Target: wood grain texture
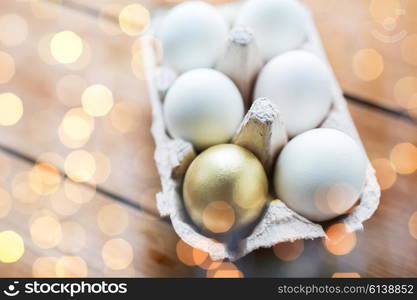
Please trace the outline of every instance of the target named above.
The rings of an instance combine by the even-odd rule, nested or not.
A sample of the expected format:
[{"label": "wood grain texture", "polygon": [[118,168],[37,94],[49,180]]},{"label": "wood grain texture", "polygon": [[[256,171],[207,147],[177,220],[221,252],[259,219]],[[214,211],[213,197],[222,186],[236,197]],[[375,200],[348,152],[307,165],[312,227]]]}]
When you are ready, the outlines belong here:
[{"label": "wood grain texture", "polygon": [[[66,112],[72,108],[81,106],[81,94],[83,90],[72,89],[64,91],[72,97],[70,107],[61,102],[57,91],[60,80],[69,75],[75,75],[85,79],[86,85],[103,84],[113,91],[115,103],[111,112],[104,117],[95,118],[94,132],[82,150],[101,152],[110,159],[111,172],[107,180],[102,184],[104,188],[143,206],[147,210],[157,214],[154,197],[160,189],[160,185],[153,159],[154,144],[149,131],[151,114],[144,82],[136,77],[131,69],[132,49],[135,38],[122,34],[111,36],[102,31],[96,18],[70,9],[55,6],[55,17],[46,19],[36,17],[27,2],[4,1],[0,5],[2,10],[22,16],[29,26],[29,34],[24,43],[16,47],[10,48],[0,45],[0,50],[9,53],[15,60],[16,72],[13,78],[6,84],[0,85],[0,92],[13,92],[21,98],[24,106],[24,115],[17,125],[6,127],[0,127],[1,144],[14,149],[28,156],[35,158],[46,152],[54,152],[65,158],[71,151],[80,149],[68,149],[59,139],[58,129]],[[76,70],[60,64],[47,64],[39,56],[38,47],[44,37],[65,30],[70,30],[78,34],[89,46],[91,53],[89,63],[84,67]],[[63,170],[64,159],[57,166]]]},{"label": "wood grain texture", "polygon": [[[395,97],[394,88],[397,82],[405,77],[417,75],[417,60],[416,55],[408,54],[412,59],[404,58],[402,53],[409,43],[408,52],[413,51],[417,44],[417,37],[412,37],[417,33],[416,29],[417,23],[414,13],[417,9],[417,3],[412,0],[392,0],[388,1],[360,0],[300,0],[308,7],[313,14],[327,54],[337,78],[343,90],[351,95],[362,98],[367,101],[393,109],[402,110],[406,108],[404,102],[399,103],[398,97]],[[373,49],[382,57],[383,70],[376,78],[369,80],[364,80],[359,77],[353,66],[355,57],[361,49]],[[91,8],[97,11],[105,9],[113,1],[107,0],[96,2],[87,2],[80,0],[63,0],[65,4]],[[166,5],[174,5],[185,1],[179,0],[160,0],[156,1],[142,0],[136,0],[149,9]],[[364,58],[358,62],[366,72],[373,68],[379,68],[368,59]],[[122,1],[111,9],[113,17],[117,19],[118,12],[127,2]],[[237,0],[213,0],[208,2],[219,4],[236,1]],[[415,108],[415,102],[410,105]],[[413,90],[417,90],[416,85]]]},{"label": "wood grain texture", "polygon": [[[1,173],[0,188],[12,197],[12,208],[7,215],[2,217],[0,223],[0,231],[11,230],[16,232],[23,238],[25,245],[24,255],[15,263],[0,263],[0,277],[33,277],[32,268],[36,259],[40,257],[54,257],[59,259],[65,256],[79,256],[86,262],[88,269],[87,276],[110,277],[114,276],[133,277],[167,277],[190,276],[191,270],[185,267],[177,258],[175,249],[178,238],[168,223],[139,211],[98,193],[88,202],[80,206],[77,211],[69,215],[61,215],[61,209],[57,211],[52,203],[54,196],[61,203],[67,201],[63,194],[57,194],[40,196],[30,204],[23,204],[22,199],[12,196],[23,189],[15,185],[17,178],[31,170],[32,165],[0,151]],[[63,229],[61,241],[56,247],[45,249],[38,247],[39,243],[35,243],[31,234],[31,227],[37,218],[44,216],[52,216],[58,220],[63,228],[69,222],[76,222],[84,232],[84,238],[79,234],[75,237]],[[120,238],[125,240],[133,247],[133,261],[129,266],[120,270],[113,270],[107,267],[102,257],[102,248],[107,241]],[[118,234],[109,234],[108,230],[103,231],[99,225],[98,219],[99,211],[108,205],[112,205],[113,210],[118,207],[122,214],[114,214],[113,220],[105,219],[100,223],[109,226],[114,221],[113,228],[118,226],[127,216],[127,227]],[[54,227],[50,226],[41,236],[46,239],[54,235]],[[84,193],[91,192],[91,187],[76,185]],[[80,247],[74,247],[74,243],[80,243]],[[40,239],[35,237],[35,241]],[[85,239],[85,243],[80,242]]]},{"label": "wood grain texture", "polygon": [[[405,61],[402,55],[402,50],[406,37],[416,33],[417,20],[414,15],[417,10],[417,2],[412,0],[384,1],[358,0],[302,0],[311,10],[322,39],[324,47],[337,78],[343,90],[350,94],[364,98],[368,101],[387,107],[395,109],[403,109],[396,100],[394,96],[394,87],[399,80],[407,76],[417,76],[417,65]],[[381,56],[383,60],[383,71],[376,79],[365,81],[359,78],[354,70],[353,59],[360,49],[375,49]],[[397,21],[393,24],[393,28],[383,26],[385,18],[389,22],[393,18]],[[365,60],[362,64],[368,63],[367,68],[372,68],[375,64]],[[372,2],[377,3],[374,8],[370,6]],[[388,37],[384,39],[379,36]]]},{"label": "wood grain texture", "polygon": [[[417,172],[410,175],[398,175],[396,182],[391,188],[382,192],[380,206],[372,219],[365,223],[365,230],[358,234],[358,241],[357,248],[352,253],[353,258],[347,256],[340,259],[340,263],[345,265],[343,272],[349,272],[345,269],[350,269],[366,276],[386,277],[393,276],[405,277],[410,276],[417,277],[417,257],[412,254],[417,252],[417,240],[410,235],[408,223],[413,212],[417,211]],[[353,118],[368,154],[371,160],[382,158],[388,158],[393,147],[399,143],[408,142],[417,145],[417,134],[416,127],[391,116],[360,106],[351,104],[350,108]]]},{"label": "wood grain texture", "polygon": [[[0,44],[0,50],[12,55],[16,64],[16,74],[9,83],[0,85],[0,92],[13,92],[23,99],[25,114],[16,126],[0,128],[0,144],[34,158],[45,152],[54,152],[64,157],[73,150],[63,146],[58,137],[58,127],[68,108],[59,101],[56,91],[57,81],[69,74],[81,75],[89,84],[103,83],[112,89],[116,102],[129,102],[137,113],[132,114],[137,121],[130,132],[122,134],[113,128],[109,116],[96,119],[94,132],[84,148],[89,151],[100,151],[111,159],[112,171],[109,177],[101,186],[106,189],[140,204],[155,214],[154,194],[160,187],[153,160],[153,142],[149,134],[150,110],[144,84],[133,75],[130,67],[131,49],[134,39],[121,34],[109,36],[101,30],[97,23],[97,14],[82,13],[66,8],[57,7],[57,17],[50,19],[38,19],[28,4],[23,2],[3,1],[0,5],[2,12],[21,14],[29,25],[29,38],[20,46],[9,48]],[[387,44],[375,39],[369,31],[377,25],[369,21],[368,10],[369,1],[322,0],[316,1],[304,0],[312,7],[328,55],[342,87],[350,93],[368,98],[374,103],[397,109],[398,105],[393,100],[393,87],[396,81],[404,76],[417,74],[415,67],[405,64],[401,57],[400,44]],[[416,260],[417,240],[412,238],[408,230],[408,221],[412,213],[417,210],[417,173],[409,175],[399,175],[394,185],[382,193],[381,205],[374,217],[365,224],[365,232],[357,234],[358,240],[357,245],[349,255],[339,257],[333,256],[324,251],[320,241],[307,245],[298,267],[296,263],[284,263],[293,273],[282,267],[282,275],[305,276],[312,275],[331,276],[333,272],[357,272],[362,276],[417,276]],[[112,198],[99,195],[69,219],[80,223],[89,236],[88,245],[78,254],[89,263],[89,276],[116,276],[120,275],[153,276],[173,276],[187,274],[176,262],[174,246],[176,238],[169,225],[129,207],[122,206],[128,212],[130,225],[122,235],[135,249],[134,268],[126,272],[111,272],[104,267],[100,252],[104,242],[110,238],[100,231],[96,224],[96,215],[101,206],[115,202]],[[356,104],[350,104],[352,116],[371,159],[387,158],[392,148],[401,141],[417,144],[417,132],[415,126],[391,115]],[[48,65],[40,59],[37,51],[38,43],[44,36],[62,30],[73,30],[88,42],[93,55],[87,67],[75,70],[59,65]],[[33,261],[40,256],[63,256],[63,252],[58,249],[42,250],[30,242],[28,216],[14,211],[0,221],[0,230],[16,230],[28,241],[25,254],[18,263],[0,265],[1,276],[31,276]],[[377,49],[384,56],[384,72],[376,80],[365,82],[358,79],[352,69],[352,58],[358,50],[369,47]],[[275,263],[280,261],[272,256],[272,249],[259,250],[240,264],[246,276],[278,276]],[[30,166],[6,155],[13,171],[28,170]],[[411,34],[416,22],[407,15],[399,19],[398,27],[406,26]],[[319,2],[333,2],[330,10],[320,9]],[[400,2],[411,10],[416,2],[404,0]],[[5,182],[1,181],[0,186],[9,190],[10,177]],[[125,110],[118,118],[132,118]],[[318,256],[323,257],[324,264],[315,264]],[[49,209],[47,198],[43,203]]]}]

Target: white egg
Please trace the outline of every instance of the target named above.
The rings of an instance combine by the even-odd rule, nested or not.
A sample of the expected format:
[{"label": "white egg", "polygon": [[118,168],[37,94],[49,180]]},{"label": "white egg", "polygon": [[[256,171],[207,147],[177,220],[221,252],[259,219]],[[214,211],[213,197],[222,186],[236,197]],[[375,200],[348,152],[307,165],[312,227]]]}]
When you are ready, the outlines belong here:
[{"label": "white egg", "polygon": [[344,213],[355,204],[363,188],[365,182],[367,162],[364,152],[356,142],[349,135],[334,129],[320,128],[308,131],[292,139],[282,151],[275,166],[274,181],[275,190],[278,198],[285,202],[292,210],[313,221],[323,221],[331,219]]},{"label": "white egg", "polygon": [[331,78],[331,74],[327,66],[316,56],[306,51],[300,50],[294,50],[278,56],[269,62],[261,71],[255,86],[254,98],[267,97],[276,104],[281,113],[287,129],[288,135],[292,137],[305,131],[316,127],[324,120],[330,108],[332,100]]},{"label": "white egg", "polygon": [[209,4],[199,1],[194,1],[181,4],[173,8],[163,20],[157,35],[161,41],[164,52],[164,63],[180,72],[184,72],[196,68],[204,68],[212,67],[224,50],[227,39],[227,34],[228,28],[226,23],[218,12]]},{"label": "white egg", "polygon": [[244,112],[243,100],[238,89],[235,85],[228,77],[221,73],[212,69],[197,69],[185,73],[176,80],[167,93],[164,104],[164,115],[169,133],[175,138],[180,138],[190,142],[198,149],[203,149],[213,145],[228,142],[234,134],[241,122]]},{"label": "white egg", "polygon": [[237,17],[236,24],[250,27],[254,32],[257,43],[264,58],[268,60],[281,53],[300,47],[307,38],[307,19],[306,11],[302,5],[296,0],[250,0],[244,6]]}]

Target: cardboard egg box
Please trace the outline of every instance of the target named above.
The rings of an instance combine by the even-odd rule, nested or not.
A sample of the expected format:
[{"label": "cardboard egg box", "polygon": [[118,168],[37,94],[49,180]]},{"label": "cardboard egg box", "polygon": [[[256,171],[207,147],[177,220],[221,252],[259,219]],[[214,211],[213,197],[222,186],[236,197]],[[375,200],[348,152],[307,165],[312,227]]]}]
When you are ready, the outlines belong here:
[{"label": "cardboard egg box", "polygon": [[[209,253],[213,260],[224,259],[235,260],[261,247],[270,247],[281,242],[325,237],[325,230],[322,224],[315,223],[294,212],[281,201],[270,201],[261,219],[249,234],[238,241],[237,246],[232,248],[227,243],[216,240],[199,232],[191,222],[183,205],[181,185],[187,168],[197,154],[192,145],[185,141],[171,138],[168,134],[164,123],[162,106],[164,94],[177,76],[174,71],[159,65],[153,47],[144,47],[145,69],[153,119],[151,130],[155,141],[156,147],[154,156],[162,185],[162,191],[157,194],[157,206],[161,216],[170,218],[175,231],[188,244]],[[231,29],[225,57],[221,58],[215,68],[226,74],[236,83],[244,98],[246,107],[250,107],[231,142],[244,147],[253,152],[260,160],[267,171],[271,169],[278,153],[288,141],[284,123],[277,108],[267,98],[257,99],[250,104],[252,87],[257,75],[263,64],[254,45],[251,33],[242,28]],[[350,231],[363,230],[363,222],[372,216],[379,204],[380,190],[375,176],[375,172],[368,159],[366,182],[357,205],[346,214],[332,221],[344,223]],[[344,132],[356,140],[365,152],[348,110],[346,101],[333,73],[332,74],[332,107],[320,127],[337,129]],[[300,48],[312,52],[324,61],[327,66],[331,69],[326,57],[311,15],[308,11],[308,38]],[[233,22],[234,15],[238,12],[241,2],[217,6],[219,10],[229,23]],[[166,10],[155,12],[155,27],[164,16]],[[271,193],[270,200],[275,199]],[[269,180],[273,180],[271,174]]]}]

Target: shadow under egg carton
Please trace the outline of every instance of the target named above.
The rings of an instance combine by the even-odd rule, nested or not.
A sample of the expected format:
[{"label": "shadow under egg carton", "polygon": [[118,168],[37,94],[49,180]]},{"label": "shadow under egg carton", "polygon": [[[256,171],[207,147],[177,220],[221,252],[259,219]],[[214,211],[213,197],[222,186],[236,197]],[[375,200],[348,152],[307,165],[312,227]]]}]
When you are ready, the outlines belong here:
[{"label": "shadow under egg carton", "polygon": [[[169,216],[175,231],[186,243],[209,253],[213,260],[224,259],[236,260],[259,248],[271,247],[277,243],[302,239],[313,239],[325,236],[325,230],[322,225],[308,220],[287,207],[282,201],[273,201],[269,203],[262,218],[249,235],[241,239],[236,248],[230,249],[226,243],[222,243],[198,233],[191,223],[182,202],[181,189],[182,180],[187,168],[196,155],[192,145],[185,141],[171,138],[167,135],[163,118],[162,99],[164,92],[160,87],[166,89],[169,85],[166,78],[173,81],[174,75],[157,80],[155,75],[158,68],[153,51],[149,47],[145,53],[145,70],[147,78],[149,96],[151,101],[153,120],[151,130],[156,144],[155,159],[163,190],[157,194],[157,206],[161,216]],[[254,100],[231,142],[244,147],[251,151],[260,159],[267,171],[271,169],[277,155],[288,141],[285,129],[278,110],[267,98]],[[232,29],[225,57],[231,52],[235,52],[228,57],[241,62],[226,59],[224,63],[220,60],[216,68],[230,77],[239,88],[248,108],[253,82],[262,65],[250,35],[244,29],[234,33]],[[363,222],[372,216],[379,204],[380,191],[373,168],[368,160],[366,182],[359,201],[351,212],[332,221],[344,223],[350,231],[363,230]],[[345,99],[333,73],[332,74],[332,106],[327,117],[319,127],[337,129],[353,137],[364,149],[349,113]],[[311,15],[307,12],[308,20],[308,38],[300,49],[308,50],[322,59],[331,70],[323,49]],[[239,4],[226,4],[218,8],[222,13],[226,12],[229,22],[232,18],[231,12],[236,13]],[[244,69],[235,70],[236,64]],[[159,18],[164,18],[162,12]]]}]

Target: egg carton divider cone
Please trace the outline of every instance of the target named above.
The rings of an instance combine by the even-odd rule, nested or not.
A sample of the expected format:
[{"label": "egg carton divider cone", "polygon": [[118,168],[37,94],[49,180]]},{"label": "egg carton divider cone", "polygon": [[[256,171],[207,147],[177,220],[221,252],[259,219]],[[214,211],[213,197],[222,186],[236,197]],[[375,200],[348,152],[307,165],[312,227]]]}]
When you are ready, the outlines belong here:
[{"label": "egg carton divider cone", "polygon": [[[145,59],[144,64],[153,119],[151,129],[156,145],[154,156],[161,181],[162,191],[156,195],[158,209],[162,217],[169,216],[175,231],[186,243],[209,253],[213,260],[224,259],[236,260],[261,247],[270,247],[281,242],[324,237],[325,231],[322,225],[308,220],[287,207],[282,201],[271,201],[263,217],[251,233],[240,241],[237,249],[231,250],[226,244],[218,242],[197,232],[189,220],[183,205],[180,187],[182,179],[189,165],[197,154],[189,142],[168,137],[164,123],[162,107],[163,91],[159,90],[157,77],[164,72],[157,72],[161,67],[157,65],[154,49],[148,45],[143,47]],[[277,154],[288,141],[286,131],[278,110],[267,98],[254,101],[231,142],[251,150],[269,171]],[[251,87],[241,88],[246,84],[253,85],[253,81],[260,68],[256,49],[250,42],[250,38],[237,41],[232,37],[247,38],[245,30],[239,29],[237,33],[232,30],[225,57],[229,56],[235,60],[220,60],[216,68],[229,75],[240,89],[246,99]],[[364,221],[370,218],[378,207],[380,195],[380,189],[375,176],[375,172],[368,159],[366,182],[357,205],[348,213],[335,222],[343,222],[350,231],[362,230]],[[341,130],[356,140],[365,152],[348,110],[346,102],[335,77],[332,72],[332,107],[326,118],[320,127]],[[311,14],[307,12],[308,18],[308,38],[300,49],[305,49],[317,55],[331,69],[326,57]],[[237,11],[240,3],[224,4],[218,8],[223,12]],[[242,72],[232,68],[240,65],[239,61],[244,63]],[[164,11],[162,11],[159,18],[163,18]]]}]

